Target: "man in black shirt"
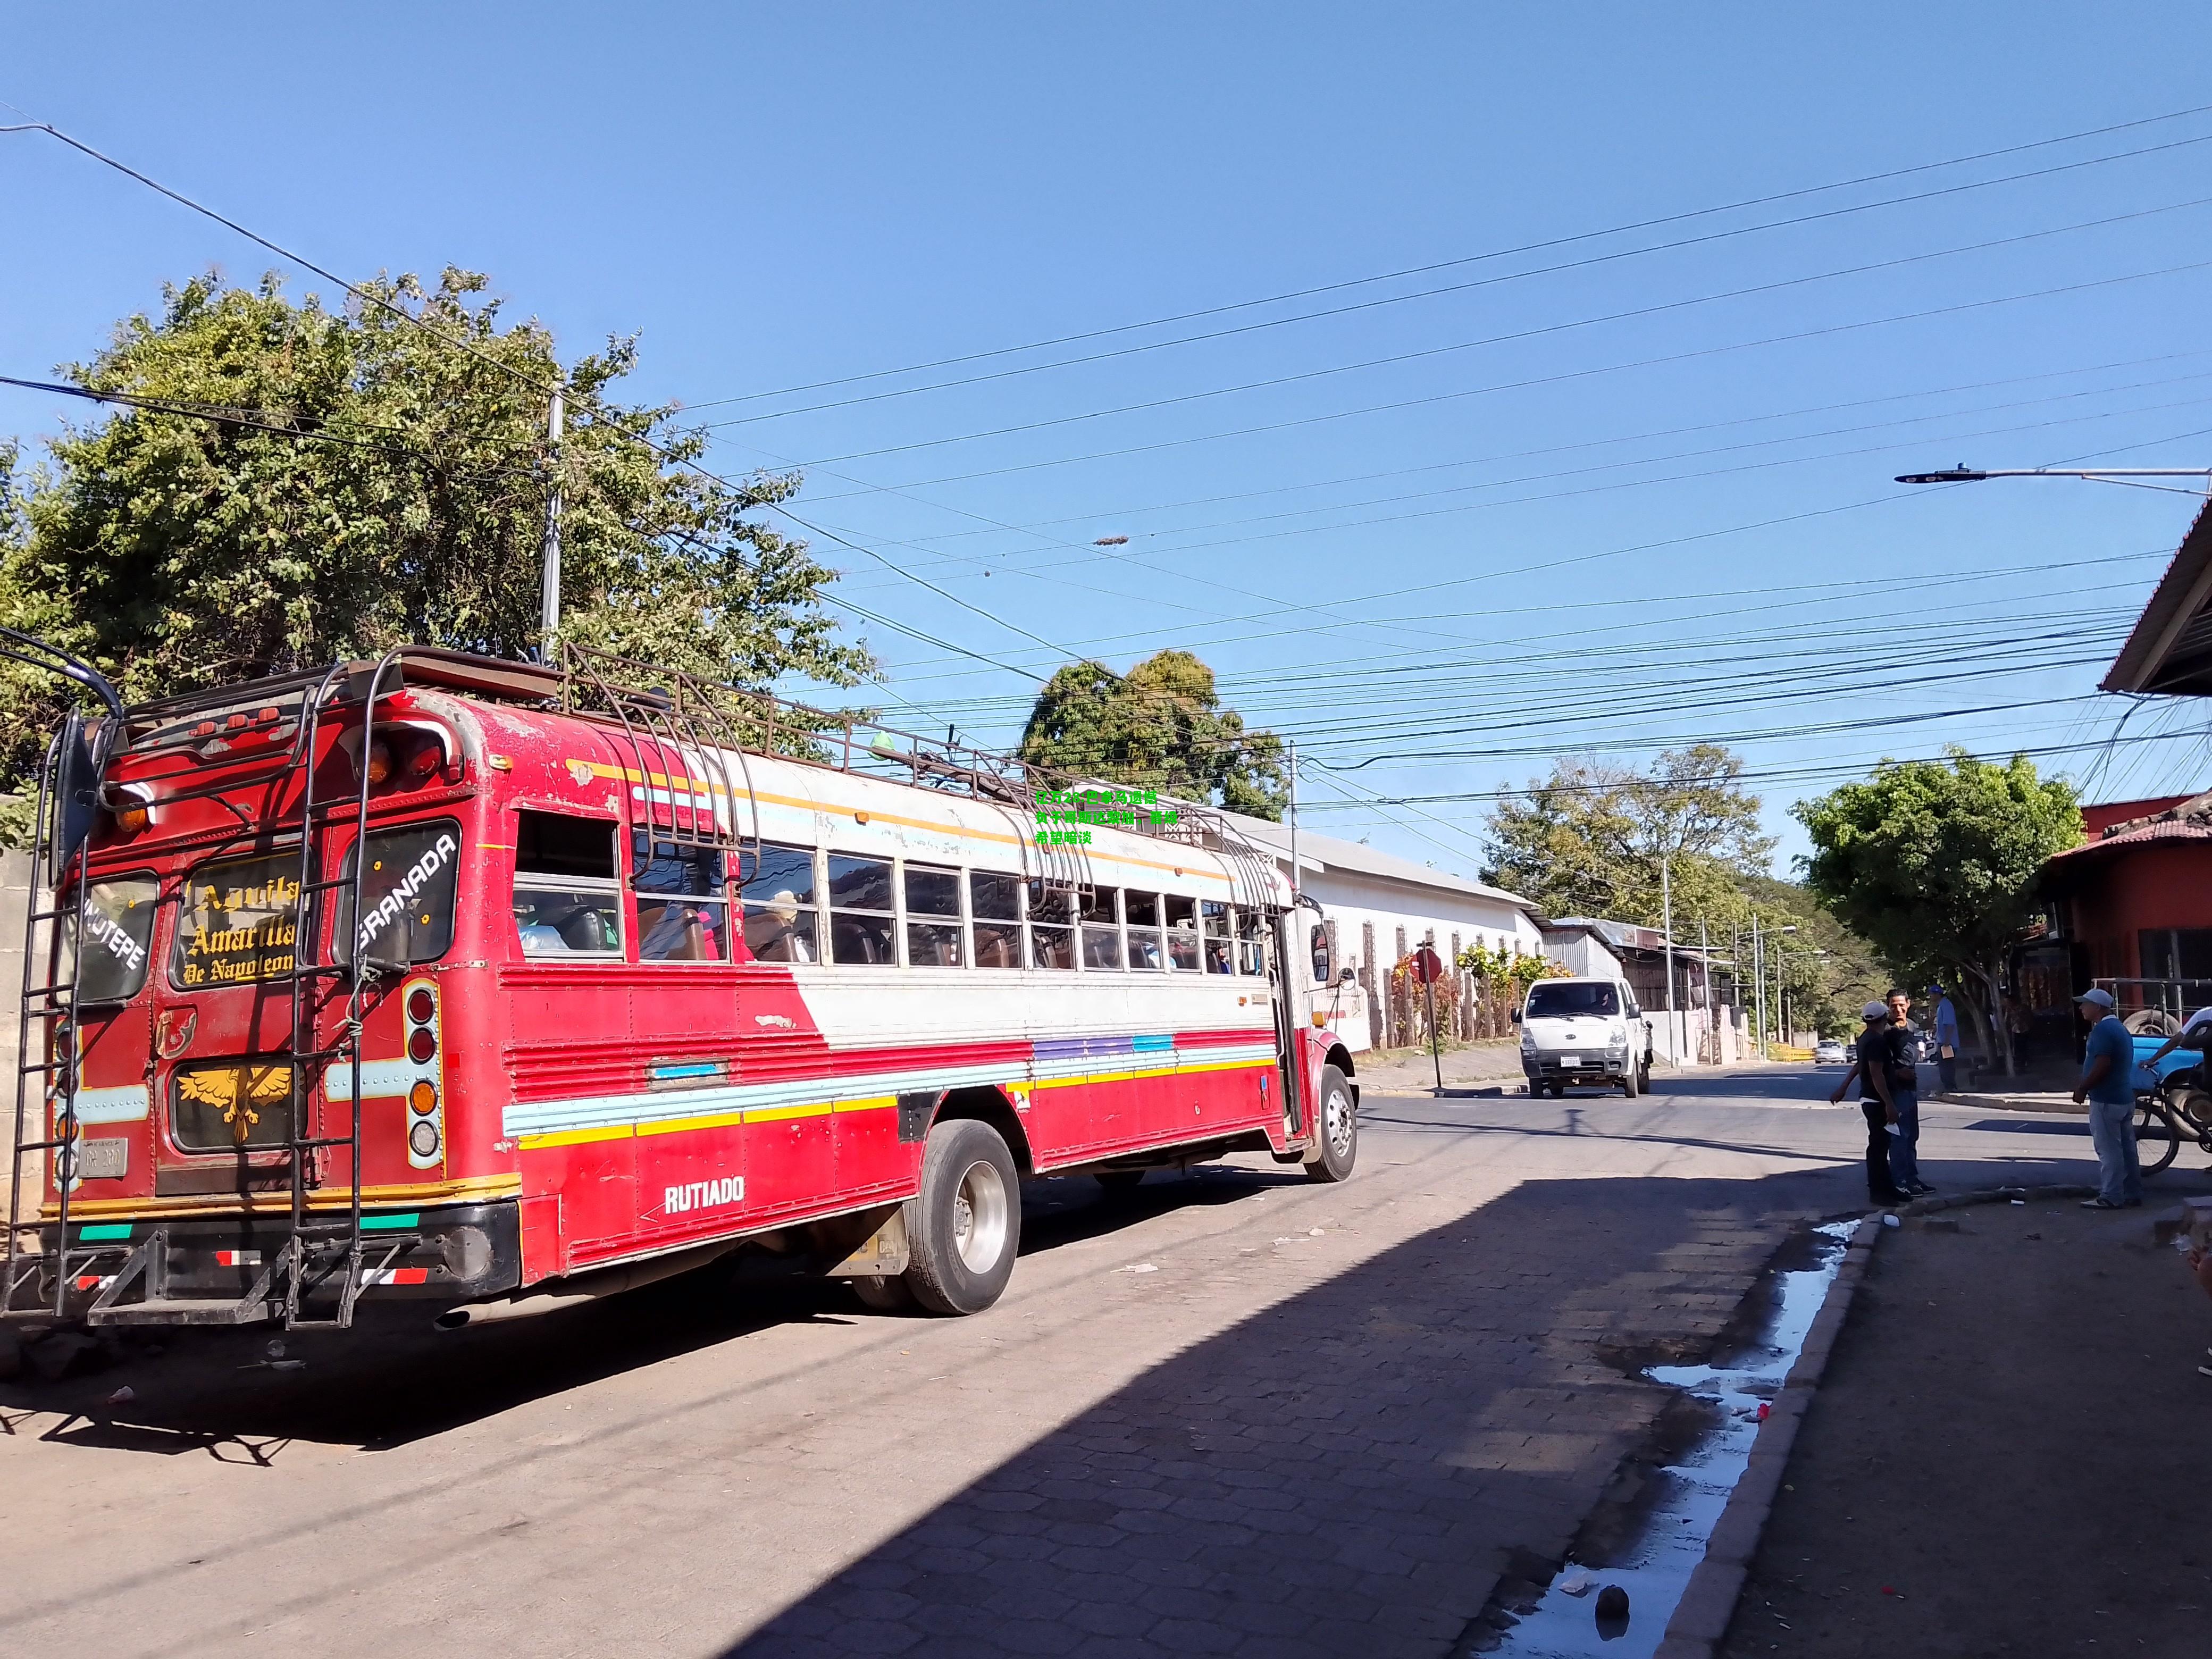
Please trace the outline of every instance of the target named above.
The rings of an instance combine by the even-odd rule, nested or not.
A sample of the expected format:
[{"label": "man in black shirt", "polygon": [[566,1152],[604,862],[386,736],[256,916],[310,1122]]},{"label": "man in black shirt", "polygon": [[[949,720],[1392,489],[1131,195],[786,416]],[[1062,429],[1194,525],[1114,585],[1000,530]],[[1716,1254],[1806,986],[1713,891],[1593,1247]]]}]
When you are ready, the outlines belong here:
[{"label": "man in black shirt", "polygon": [[1900,1191],[1892,1178],[1889,1142],[1899,1115],[1890,1083],[1891,1064],[1895,1045],[1889,1005],[1885,1002],[1868,1002],[1862,1010],[1865,1026],[1856,1043],[1856,1061],[1832,1094],[1832,1103],[1839,1103],[1855,1075],[1861,1084],[1861,1106],[1869,1131],[1865,1165],[1870,1202],[1881,1207],[1903,1202],[1908,1195]]}]

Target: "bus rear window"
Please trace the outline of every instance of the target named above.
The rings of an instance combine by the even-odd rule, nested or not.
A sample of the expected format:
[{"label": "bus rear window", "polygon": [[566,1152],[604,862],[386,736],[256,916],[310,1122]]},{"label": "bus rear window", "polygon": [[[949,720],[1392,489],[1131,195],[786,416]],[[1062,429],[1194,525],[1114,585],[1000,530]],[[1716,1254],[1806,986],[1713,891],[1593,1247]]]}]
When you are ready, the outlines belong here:
[{"label": "bus rear window", "polygon": [[[338,960],[349,963],[356,950],[372,962],[402,965],[432,962],[445,955],[453,940],[459,868],[459,825],[448,819],[374,833],[368,837],[362,865],[359,921],[341,928],[336,944]],[[351,874],[349,853],[346,867],[332,874]]]},{"label": "bus rear window", "polygon": [[200,989],[252,981],[289,973],[293,969],[299,917],[301,857],[296,850],[261,857],[213,861],[198,866],[187,877],[168,969],[173,985],[184,989]]},{"label": "bus rear window", "polygon": [[[150,935],[159,890],[157,879],[149,873],[95,882],[85,896],[85,935],[90,945],[85,954],[78,994],[81,1001],[89,1004],[128,1000],[143,986],[147,975]],[[77,977],[74,906],[63,901],[58,983]]]}]

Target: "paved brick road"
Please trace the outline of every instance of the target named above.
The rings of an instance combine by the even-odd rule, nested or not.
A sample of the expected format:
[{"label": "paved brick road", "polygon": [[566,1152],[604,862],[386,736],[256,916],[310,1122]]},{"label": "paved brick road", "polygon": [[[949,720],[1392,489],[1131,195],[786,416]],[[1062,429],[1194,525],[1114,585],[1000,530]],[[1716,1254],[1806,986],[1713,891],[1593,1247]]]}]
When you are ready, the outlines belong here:
[{"label": "paved brick road", "polygon": [[[305,1373],[250,1370],[264,1337],[203,1336],[64,1391],[0,1392],[0,1522],[18,1542],[0,1586],[0,1650],[14,1656],[638,1654],[1449,1654],[1500,1579],[1554,1561],[1667,1398],[1626,1364],[1636,1353],[1709,1340],[1793,1224],[1855,1202],[1857,1113],[1804,1109],[1809,1077],[1677,1084],[1646,1100],[1369,1101],[1360,1173],[1346,1187],[1317,1188],[1267,1169],[1224,1169],[1108,1206],[1087,1182],[1049,1182],[1033,1195],[1026,1256],[1001,1307],[968,1322],[877,1318],[819,1287],[716,1301],[674,1284],[551,1319],[434,1338],[413,1327],[339,1345],[295,1341]],[[1975,1115],[1932,1109],[1923,1158],[1938,1180],[1992,1159],[2008,1175],[2087,1155],[2086,1142],[1971,1128]],[[69,1417],[126,1381],[140,1397],[128,1408]]]}]

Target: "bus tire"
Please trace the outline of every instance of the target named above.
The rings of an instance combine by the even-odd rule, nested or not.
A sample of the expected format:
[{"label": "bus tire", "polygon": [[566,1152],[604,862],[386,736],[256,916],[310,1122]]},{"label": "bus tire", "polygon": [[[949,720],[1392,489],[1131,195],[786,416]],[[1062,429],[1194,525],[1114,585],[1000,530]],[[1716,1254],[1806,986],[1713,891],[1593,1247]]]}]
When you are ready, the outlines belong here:
[{"label": "bus tire", "polygon": [[991,1126],[972,1118],[940,1121],[929,1130],[925,1144],[920,1190],[906,1208],[911,1260],[902,1281],[923,1309],[944,1316],[982,1312],[998,1300],[1009,1280],[1018,1248],[1021,1214],[1018,1171],[1005,1141]]},{"label": "bus tire", "polygon": [[1322,1067],[1316,1089],[1316,1138],[1303,1167],[1308,1179],[1325,1182],[1340,1182],[1351,1176],[1356,1161],[1358,1129],[1356,1105],[1344,1074],[1333,1065]]}]

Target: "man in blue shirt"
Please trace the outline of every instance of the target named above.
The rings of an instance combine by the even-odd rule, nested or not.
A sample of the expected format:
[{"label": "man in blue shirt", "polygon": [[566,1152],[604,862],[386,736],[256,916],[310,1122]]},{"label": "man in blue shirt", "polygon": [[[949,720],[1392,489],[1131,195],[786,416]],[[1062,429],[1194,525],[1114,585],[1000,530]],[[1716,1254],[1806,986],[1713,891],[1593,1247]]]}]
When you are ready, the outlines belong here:
[{"label": "man in blue shirt", "polygon": [[2082,1206],[2104,1211],[2142,1205],[2143,1192],[2133,1121],[2135,1109],[2133,1036],[2115,1013],[2113,996],[2101,988],[2094,988],[2074,999],[2082,1018],[2093,1024],[2086,1044],[2083,1074],[2072,1093],[2075,1103],[2088,1102],[2093,1143],[2100,1165],[2100,1193]]},{"label": "man in blue shirt", "polygon": [[1937,1045],[1938,1094],[1947,1097],[1955,1092],[1957,1056],[1960,1042],[1960,1030],[1955,1007],[1947,990],[1939,983],[1930,988],[1936,1000],[1934,1033]]}]

